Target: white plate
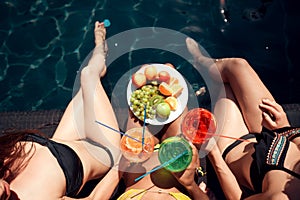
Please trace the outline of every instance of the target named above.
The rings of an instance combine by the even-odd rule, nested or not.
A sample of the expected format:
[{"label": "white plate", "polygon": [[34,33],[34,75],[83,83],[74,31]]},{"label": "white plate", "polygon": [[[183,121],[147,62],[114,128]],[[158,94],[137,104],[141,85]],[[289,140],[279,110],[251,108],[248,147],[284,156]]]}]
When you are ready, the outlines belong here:
[{"label": "white plate", "polygon": [[[159,117],[152,119],[146,119],[146,123],[154,125],[160,125],[167,124],[173,121],[177,118],[178,118],[180,114],[182,114],[183,111],[187,104],[188,98],[188,90],[187,85],[183,77],[178,71],[174,69],[169,66],[162,64],[148,64],[156,67],[158,73],[161,71],[167,71],[170,75],[170,76],[178,79],[179,80],[179,84],[183,87],[183,90],[179,97],[177,97],[178,105],[177,109],[175,111],[171,111],[171,113],[169,117],[165,119],[159,118]],[[132,110],[130,99],[132,92],[136,90],[137,88],[132,84],[132,80],[130,78],[127,89],[127,101],[130,108]],[[136,72],[141,72],[143,73],[145,68],[144,67],[140,69]]]}]

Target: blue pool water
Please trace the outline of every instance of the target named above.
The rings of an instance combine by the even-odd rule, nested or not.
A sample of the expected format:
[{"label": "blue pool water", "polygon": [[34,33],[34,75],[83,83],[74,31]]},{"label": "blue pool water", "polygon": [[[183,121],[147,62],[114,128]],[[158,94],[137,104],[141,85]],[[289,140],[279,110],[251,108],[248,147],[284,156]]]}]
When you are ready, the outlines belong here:
[{"label": "blue pool water", "polygon": [[[222,57],[233,56],[246,58],[257,72],[280,103],[300,103],[300,97],[299,78],[300,72],[297,52],[299,44],[299,16],[296,3],[290,0],[253,0],[249,1],[229,0],[135,0],[130,1],[108,0],[37,0],[5,0],[0,2],[0,111],[25,110],[64,109],[72,97],[72,93],[76,74],[84,59],[93,47],[93,25],[96,20],[110,19],[111,25],[106,32],[108,38],[128,30],[145,27],[161,27],[190,36],[199,42],[212,57]],[[108,66],[108,73],[104,81],[104,86],[110,94],[118,79],[127,71],[140,64],[157,62],[161,63],[172,62],[196,90],[205,84],[194,72],[186,60],[171,53],[160,49],[143,49],[135,51],[134,40],[130,51],[119,57]],[[111,43],[113,49],[118,49],[118,43]],[[135,39],[140,40],[144,37],[138,34]],[[208,101],[204,95],[200,100],[204,102]],[[178,40],[178,45],[184,46],[184,42]],[[224,8],[225,13],[222,15],[220,8]],[[144,36],[151,38],[152,34]]]}]

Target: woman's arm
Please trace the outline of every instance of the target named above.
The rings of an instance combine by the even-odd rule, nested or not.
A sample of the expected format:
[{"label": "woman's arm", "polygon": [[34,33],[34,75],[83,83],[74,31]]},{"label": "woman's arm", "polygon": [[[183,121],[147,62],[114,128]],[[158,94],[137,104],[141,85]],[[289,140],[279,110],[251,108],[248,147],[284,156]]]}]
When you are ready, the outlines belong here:
[{"label": "woman's arm", "polygon": [[207,200],[209,199],[206,193],[199,188],[199,187],[194,180],[195,171],[198,166],[199,168],[199,158],[197,150],[195,146],[191,144],[193,151],[193,155],[191,163],[183,172],[173,173],[173,174],[180,184],[184,186],[188,192],[192,199],[196,199]]},{"label": "woman's arm", "polygon": [[226,197],[226,199],[240,199],[242,195],[242,192],[236,179],[234,175],[224,160],[217,146],[216,146],[209,152],[208,157],[210,160],[212,164],[217,175],[219,181],[221,185],[223,191]]},{"label": "woman's arm", "polygon": [[113,193],[115,189],[119,183],[121,176],[118,170],[116,169],[111,169],[102,180],[98,183],[89,196],[89,199],[94,200],[103,199],[109,199]]}]

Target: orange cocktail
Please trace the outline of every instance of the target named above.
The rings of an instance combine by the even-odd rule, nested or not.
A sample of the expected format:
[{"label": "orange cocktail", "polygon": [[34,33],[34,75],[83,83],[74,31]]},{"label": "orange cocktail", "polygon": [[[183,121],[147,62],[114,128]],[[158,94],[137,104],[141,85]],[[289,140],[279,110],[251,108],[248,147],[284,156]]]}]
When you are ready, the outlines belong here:
[{"label": "orange cocktail", "polygon": [[205,109],[201,108],[197,108],[190,110],[184,118],[181,127],[182,132],[186,138],[195,144],[202,144],[214,135],[216,131],[217,126],[215,118],[213,114],[209,111]]},{"label": "orange cocktail", "polygon": [[[127,159],[132,162],[142,162],[148,159],[152,154],[154,150],[154,139],[151,133],[146,130],[145,131],[143,135],[143,129],[142,127],[140,128],[135,128],[128,130],[125,134],[121,139],[120,145],[123,156]],[[142,145],[142,140],[144,134],[144,145]]]}]

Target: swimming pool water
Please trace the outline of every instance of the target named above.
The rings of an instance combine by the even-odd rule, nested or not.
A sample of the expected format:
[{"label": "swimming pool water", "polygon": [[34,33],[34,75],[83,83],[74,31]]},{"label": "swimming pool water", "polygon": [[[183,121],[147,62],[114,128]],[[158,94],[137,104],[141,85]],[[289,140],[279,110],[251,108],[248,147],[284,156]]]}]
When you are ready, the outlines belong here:
[{"label": "swimming pool water", "polygon": [[[128,30],[145,27],[161,27],[190,36],[199,42],[212,57],[236,56],[246,58],[263,80],[280,103],[300,103],[299,74],[299,63],[297,59],[299,16],[295,9],[294,2],[281,0],[268,0],[245,1],[231,0],[226,1],[210,0],[184,0],[128,1],[106,0],[99,1],[93,0],[82,1],[78,0],[27,0],[7,0],[0,2],[0,111],[25,110],[64,109],[72,96],[73,87],[76,74],[84,59],[93,48],[93,25],[96,20],[110,19],[112,24],[107,30],[107,37],[109,38]],[[108,73],[103,83],[109,94],[112,91],[119,77],[137,65],[156,62],[162,63],[169,62],[173,63],[189,82],[195,91],[205,84],[185,59],[166,51],[159,49],[143,49],[137,50],[132,42],[131,51],[119,57],[108,66]],[[150,34],[143,37],[139,35],[134,39],[138,41],[154,35]],[[199,97],[201,102],[206,103],[210,100],[205,96]],[[178,41],[179,45],[184,49],[184,42]],[[117,44],[111,43],[112,48],[118,49]],[[220,13],[220,8],[224,8],[225,14]]]}]

